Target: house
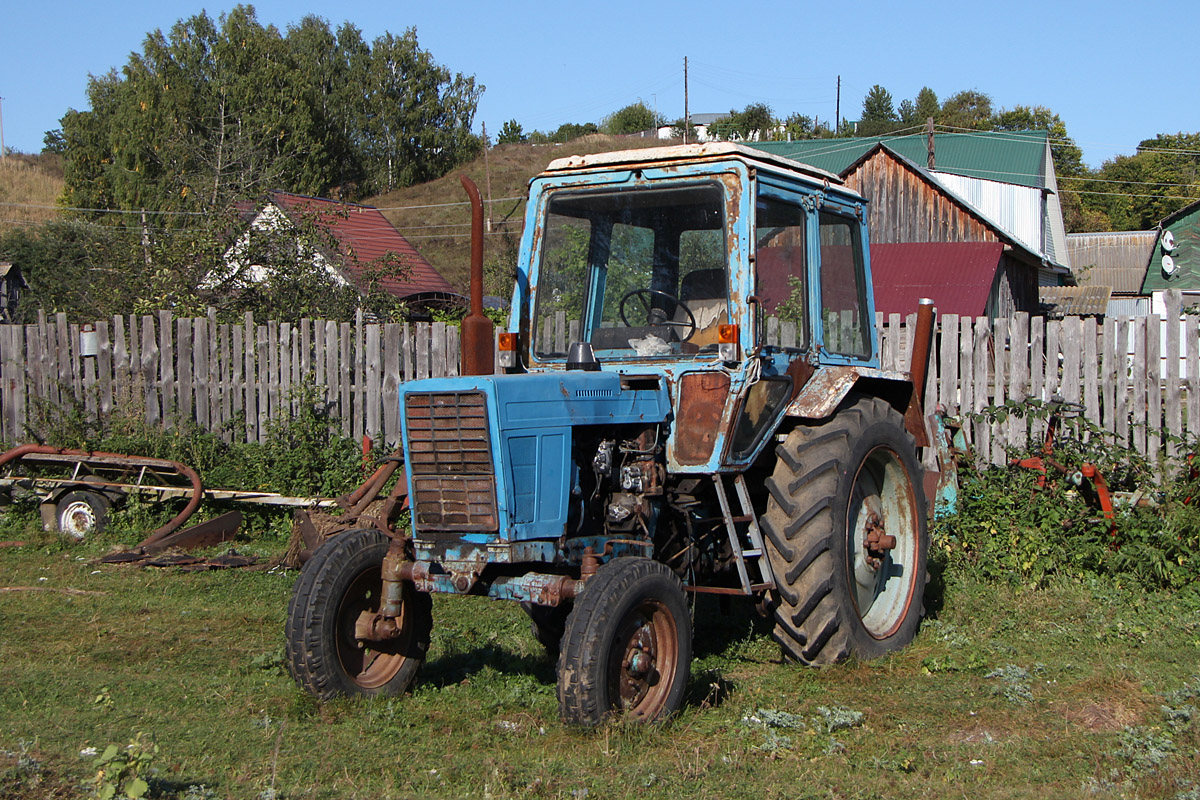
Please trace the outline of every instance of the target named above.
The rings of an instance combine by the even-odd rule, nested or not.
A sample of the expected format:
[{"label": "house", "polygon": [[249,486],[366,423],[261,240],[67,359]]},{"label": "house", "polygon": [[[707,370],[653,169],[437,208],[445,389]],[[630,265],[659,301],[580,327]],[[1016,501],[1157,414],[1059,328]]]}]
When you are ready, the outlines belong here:
[{"label": "house", "polygon": [[1152,312],[1165,316],[1166,306],[1163,297],[1167,289],[1177,289],[1181,291],[1185,308],[1197,305],[1200,301],[1200,200],[1168,216],[1159,223],[1157,241],[1152,250],[1141,288],[1142,294],[1150,296]]},{"label": "house", "polygon": [[[1099,302],[1102,294],[1107,291],[1108,298],[1099,313],[1108,316],[1143,316],[1150,313],[1150,298],[1142,294],[1142,287],[1159,232],[1154,230],[1067,234],[1067,246],[1077,287],[1059,287],[1060,298],[1051,298],[1043,286],[1043,302],[1053,307],[1053,313],[1067,314],[1077,310],[1077,300],[1090,292],[1094,298],[1093,304]],[[1094,305],[1087,308],[1089,313],[1096,314]]]},{"label": "house", "polygon": [[211,289],[233,279],[259,283],[267,278],[268,271],[262,264],[246,263],[252,237],[288,227],[299,229],[311,226],[325,234],[318,244],[311,245],[313,263],[325,269],[341,286],[351,285],[364,293],[371,282],[398,300],[419,307],[462,304],[463,298],[383,215],[377,208],[275,191],[260,209],[249,209],[247,229],[225,253],[226,268],[219,274],[210,274],[203,284]]},{"label": "house", "polygon": [[0,323],[7,324],[14,322],[16,309],[21,293],[28,287],[19,268],[11,263],[3,262],[0,266]]},{"label": "house", "polygon": [[[690,114],[690,121],[696,133],[696,142],[702,143],[710,140],[708,129],[711,124],[729,115],[728,114],[704,113],[702,114]],[[673,139],[674,124],[658,127],[657,134],[659,139]]]},{"label": "house", "polygon": [[[872,202],[868,209],[873,244],[924,246],[919,248],[871,248],[878,305],[889,306],[890,274],[909,276],[905,279],[928,285],[941,313],[1006,316],[1018,311],[1041,313],[1038,287],[1071,282],[1070,259],[1047,132],[1042,131],[868,137],[749,143],[755,147],[835,172]],[[970,256],[970,261],[955,264],[952,251],[937,252],[941,244],[998,242],[1001,248],[959,250],[958,256]],[[986,267],[979,260],[986,251],[997,255]],[[988,286],[986,304],[976,302],[984,285]],[[984,274],[965,276],[967,270],[985,270]]]}]

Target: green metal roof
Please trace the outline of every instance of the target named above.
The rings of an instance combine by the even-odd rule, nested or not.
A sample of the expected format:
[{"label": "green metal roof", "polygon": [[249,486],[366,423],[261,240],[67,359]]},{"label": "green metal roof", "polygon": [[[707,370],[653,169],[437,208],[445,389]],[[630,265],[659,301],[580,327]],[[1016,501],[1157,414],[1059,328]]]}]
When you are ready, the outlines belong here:
[{"label": "green metal roof", "polygon": [[[968,133],[935,133],[935,172],[944,172],[1037,188],[1046,188],[1045,162],[1048,132],[1042,131],[998,132],[981,131]],[[921,133],[895,137],[886,136],[743,143],[749,146],[840,174],[878,143],[883,144],[914,163],[923,166],[927,164],[927,134]]]},{"label": "green metal roof", "polygon": [[[1142,288],[1142,294],[1174,288],[1185,290],[1194,290],[1200,288],[1200,201],[1183,208],[1163,220],[1160,225],[1163,232],[1170,231],[1175,241],[1175,247],[1169,252],[1163,248],[1161,235],[1153,250]],[[1174,270],[1169,277],[1163,269],[1162,257],[1169,254],[1174,262]]]}]

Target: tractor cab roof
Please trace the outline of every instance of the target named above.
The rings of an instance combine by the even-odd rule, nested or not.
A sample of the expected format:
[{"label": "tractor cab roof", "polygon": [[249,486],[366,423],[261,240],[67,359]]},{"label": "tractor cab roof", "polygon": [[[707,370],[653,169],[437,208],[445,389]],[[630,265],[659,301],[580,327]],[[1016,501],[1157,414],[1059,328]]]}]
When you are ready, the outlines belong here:
[{"label": "tractor cab roof", "polygon": [[844,182],[838,175],[788,158],[729,142],[709,143],[615,151],[569,156],[553,160],[539,177],[549,177],[564,173],[605,169],[620,166],[645,168],[649,166],[726,160],[733,158],[772,172],[803,176],[810,181],[838,186],[840,193],[857,194],[843,186]]}]

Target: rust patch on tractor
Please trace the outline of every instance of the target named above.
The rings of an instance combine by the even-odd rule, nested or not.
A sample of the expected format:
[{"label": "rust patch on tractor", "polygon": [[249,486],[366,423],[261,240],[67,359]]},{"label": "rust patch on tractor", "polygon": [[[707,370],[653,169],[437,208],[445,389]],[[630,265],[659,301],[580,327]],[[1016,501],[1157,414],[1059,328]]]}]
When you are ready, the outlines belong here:
[{"label": "rust patch on tractor", "polygon": [[720,430],[721,418],[730,389],[730,379],[727,374],[711,372],[686,373],[680,380],[678,418],[678,430],[687,431],[687,435],[675,437],[674,456],[680,465],[696,465],[706,463],[712,455]]}]

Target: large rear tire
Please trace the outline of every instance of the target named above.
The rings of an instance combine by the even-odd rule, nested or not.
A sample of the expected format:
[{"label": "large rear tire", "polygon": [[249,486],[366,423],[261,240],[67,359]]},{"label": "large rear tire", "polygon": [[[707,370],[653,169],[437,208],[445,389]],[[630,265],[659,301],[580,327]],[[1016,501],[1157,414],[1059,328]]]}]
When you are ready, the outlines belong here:
[{"label": "large rear tire", "polygon": [[777,465],[767,484],[769,495],[767,511],[762,520],[766,547],[777,585],[773,598],[776,637],[786,654],[808,665],[832,664],[849,656],[872,658],[905,646],[913,639],[923,608],[928,540],[921,472],[912,436],[905,430],[902,416],[882,399],[854,396],[823,424],[797,426],[777,448]]},{"label": "large rear tire", "polygon": [[612,716],[645,723],[660,720],[681,708],[688,680],[692,649],[692,631],[686,596],[677,577],[664,565],[644,557],[621,557],[604,564],[586,584],[567,619],[558,662],[558,695],[561,717],[565,722],[593,726]]},{"label": "large rear tire", "polygon": [[403,584],[399,637],[377,641],[356,640],[354,625],[363,611],[378,612],[382,594],[382,564],[389,547],[389,538],[379,530],[351,530],[326,540],[304,566],[289,604],[286,628],[290,672],[298,684],[319,699],[328,700],[340,695],[392,695],[402,693],[411,684],[428,650],[432,623],[430,595],[416,591],[411,583]]}]

